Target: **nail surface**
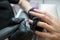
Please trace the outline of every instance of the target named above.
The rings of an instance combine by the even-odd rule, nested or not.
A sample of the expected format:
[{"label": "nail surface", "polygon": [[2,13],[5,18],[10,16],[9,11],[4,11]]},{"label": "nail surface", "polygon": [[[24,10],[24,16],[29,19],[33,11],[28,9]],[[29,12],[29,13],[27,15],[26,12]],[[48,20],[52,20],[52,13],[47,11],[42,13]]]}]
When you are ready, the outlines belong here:
[{"label": "nail surface", "polygon": [[31,20],[28,21],[30,22],[28,23],[33,24],[33,21]]},{"label": "nail surface", "polygon": [[29,13],[35,13],[31,11],[30,11]]},{"label": "nail surface", "polygon": [[33,9],[36,10],[38,9]]}]

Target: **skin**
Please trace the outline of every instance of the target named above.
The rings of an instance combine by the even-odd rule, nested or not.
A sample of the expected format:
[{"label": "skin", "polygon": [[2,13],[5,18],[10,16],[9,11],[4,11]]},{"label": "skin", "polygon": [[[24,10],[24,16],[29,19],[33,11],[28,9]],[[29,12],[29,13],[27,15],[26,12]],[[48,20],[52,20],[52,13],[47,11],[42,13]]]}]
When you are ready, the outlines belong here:
[{"label": "skin", "polygon": [[[43,22],[41,22],[41,21],[37,23],[37,26],[44,28],[47,32],[45,32],[35,31],[35,34],[44,38],[49,38],[51,40],[60,40],[60,21],[55,18],[55,17],[44,11],[35,9],[34,8],[35,12],[31,12],[29,13],[33,16],[35,16],[42,19],[43,20],[45,21]],[[20,0],[18,4],[24,9],[22,10],[25,10],[28,14],[28,10],[32,8],[28,1],[24,0]],[[30,23],[33,23],[33,20],[30,20]],[[27,5],[28,5],[28,6],[27,7]]]},{"label": "skin", "polygon": [[[41,21],[37,23],[37,26],[44,28],[47,32],[45,32],[35,31],[35,34],[41,37],[45,38],[49,38],[51,40],[60,40],[60,25],[59,20],[58,20],[52,15],[44,11],[35,9],[33,9],[37,12],[32,12],[31,10],[30,14],[33,16],[35,16],[42,19],[43,20],[45,21],[43,22],[41,22]],[[29,20],[30,23],[33,23],[33,20]]]},{"label": "skin", "polygon": [[28,1],[26,0],[20,0],[18,4],[19,5],[21,6],[26,13],[28,13],[28,12],[32,7]]}]

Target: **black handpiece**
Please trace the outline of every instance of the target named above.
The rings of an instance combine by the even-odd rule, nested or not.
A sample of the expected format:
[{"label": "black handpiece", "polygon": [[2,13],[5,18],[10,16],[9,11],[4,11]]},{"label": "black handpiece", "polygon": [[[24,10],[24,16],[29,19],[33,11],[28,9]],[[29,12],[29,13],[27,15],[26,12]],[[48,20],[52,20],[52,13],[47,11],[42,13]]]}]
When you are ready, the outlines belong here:
[{"label": "black handpiece", "polygon": [[31,25],[31,29],[34,31],[37,30],[42,32],[43,30],[43,28],[37,26],[37,22],[42,21],[44,20],[40,19],[36,18],[38,17],[32,16],[31,16],[29,12],[31,11],[35,12],[34,9],[35,8],[33,8],[29,10],[28,15],[31,20],[33,20],[33,24],[29,24]]},{"label": "black handpiece", "polygon": [[14,18],[10,19],[10,21],[8,25],[9,26],[13,26],[19,24],[26,19],[22,18],[21,19],[13,17]]}]

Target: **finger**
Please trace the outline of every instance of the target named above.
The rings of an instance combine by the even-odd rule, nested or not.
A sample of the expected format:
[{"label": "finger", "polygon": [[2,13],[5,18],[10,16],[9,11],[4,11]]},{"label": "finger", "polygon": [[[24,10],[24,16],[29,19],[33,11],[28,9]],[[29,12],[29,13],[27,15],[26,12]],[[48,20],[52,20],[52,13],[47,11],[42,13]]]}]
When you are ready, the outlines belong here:
[{"label": "finger", "polygon": [[44,21],[48,23],[48,24],[52,24],[52,20],[47,16],[43,14],[40,14],[35,12],[31,12],[29,13],[33,16],[35,16],[42,19]]},{"label": "finger", "polygon": [[53,38],[57,36],[49,33],[42,32],[36,31],[35,30],[35,34],[41,37],[46,38]]},{"label": "finger", "polygon": [[29,23],[32,24],[33,24],[33,20],[29,19]]},{"label": "finger", "polygon": [[43,14],[47,16],[52,19],[53,19],[53,16],[49,13],[45,11],[36,9],[33,10],[36,11],[38,13]]},{"label": "finger", "polygon": [[37,25],[39,27],[41,27],[49,31],[50,32],[54,32],[56,30],[54,28],[46,23],[42,22],[38,22]]}]

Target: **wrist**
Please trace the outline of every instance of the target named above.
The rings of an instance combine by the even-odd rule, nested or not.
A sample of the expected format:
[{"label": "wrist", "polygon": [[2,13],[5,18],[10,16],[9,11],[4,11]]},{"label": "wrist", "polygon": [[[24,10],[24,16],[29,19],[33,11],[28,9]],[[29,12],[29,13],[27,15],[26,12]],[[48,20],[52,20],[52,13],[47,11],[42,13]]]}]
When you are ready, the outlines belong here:
[{"label": "wrist", "polygon": [[30,4],[27,0],[20,0],[19,4],[23,9],[24,11],[28,13],[28,11],[32,8]]},{"label": "wrist", "polygon": [[19,0],[19,3],[17,3],[21,5],[24,0]]}]

